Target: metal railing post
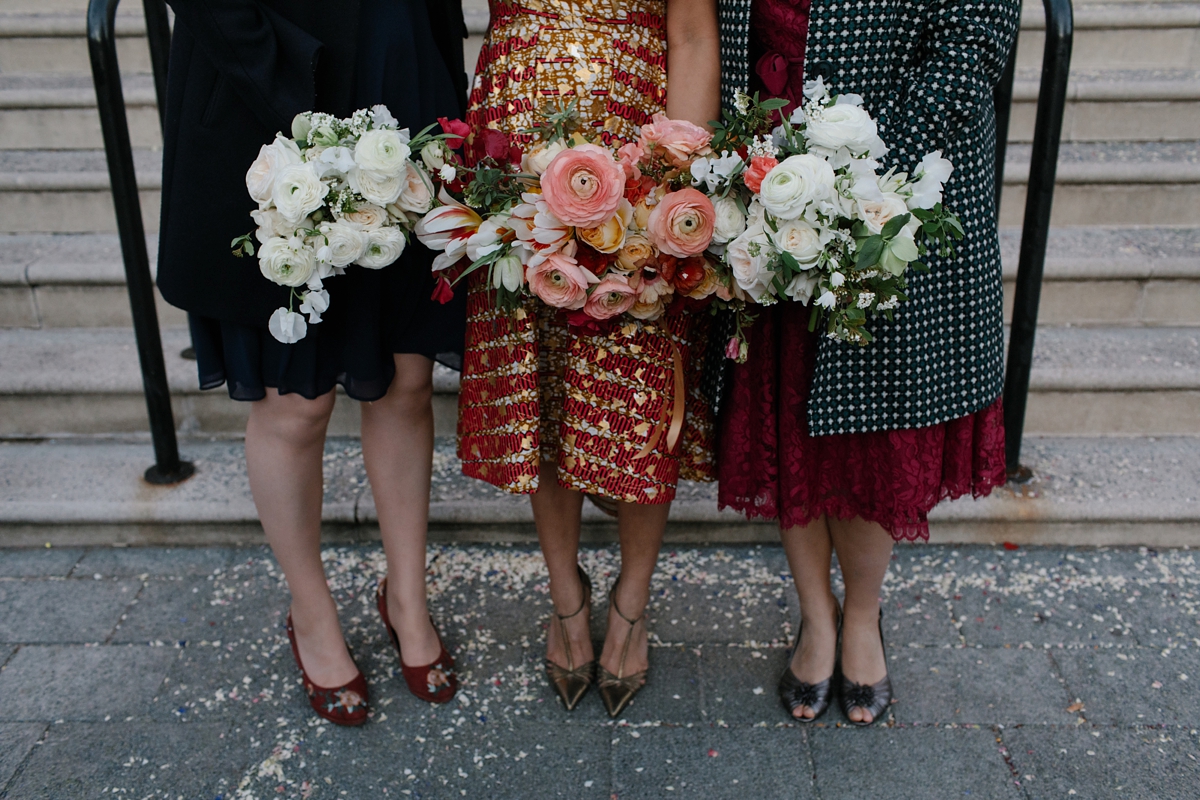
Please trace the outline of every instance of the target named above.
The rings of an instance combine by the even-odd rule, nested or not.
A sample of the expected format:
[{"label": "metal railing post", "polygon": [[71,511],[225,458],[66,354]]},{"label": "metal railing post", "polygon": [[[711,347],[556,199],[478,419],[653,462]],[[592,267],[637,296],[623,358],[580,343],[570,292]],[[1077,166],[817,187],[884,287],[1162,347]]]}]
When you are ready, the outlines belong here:
[{"label": "metal railing post", "polygon": [[1048,239],[1058,159],[1067,94],[1073,37],[1073,13],[1071,0],[1043,0],[1046,12],[1046,36],[1020,253],[1008,354],[1003,403],[1006,435],[1006,458],[1009,477],[1018,481],[1027,480],[1030,474],[1020,463],[1021,446],[1025,420],[1041,289]]},{"label": "metal railing post", "polygon": [[123,258],[156,462],[145,474],[146,481],[155,484],[177,483],[193,475],[194,465],[180,459],[179,455],[156,308],[154,284],[150,270],[130,136],[123,95],[115,42],[115,19],[118,0],[90,0],[88,8],[88,43]]}]

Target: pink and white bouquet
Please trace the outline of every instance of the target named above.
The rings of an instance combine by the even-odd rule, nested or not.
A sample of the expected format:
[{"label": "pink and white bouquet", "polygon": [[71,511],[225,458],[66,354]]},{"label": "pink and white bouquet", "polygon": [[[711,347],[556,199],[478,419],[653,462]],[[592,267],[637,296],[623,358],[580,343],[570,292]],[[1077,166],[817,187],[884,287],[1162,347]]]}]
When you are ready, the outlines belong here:
[{"label": "pink and white bouquet", "polygon": [[707,253],[717,229],[717,212],[709,195],[693,186],[689,165],[711,154],[711,134],[697,126],[658,115],[642,128],[639,140],[614,149],[589,141],[579,129],[572,107],[543,115],[544,123],[534,130],[538,137],[525,153],[516,149],[505,135],[490,129],[469,134],[467,148],[479,157],[473,167],[461,169],[454,182],[442,186],[438,199],[442,203],[419,222],[414,232],[425,245],[440,252],[433,269],[442,273],[441,286],[444,295],[460,277],[485,268],[499,307],[515,309],[532,296],[564,313],[569,324],[594,328],[626,316],[649,322],[689,303],[703,302],[729,287],[721,280],[719,260]]},{"label": "pink and white bouquet", "polygon": [[750,307],[791,300],[812,306],[810,330],[821,324],[829,338],[865,345],[872,340],[866,321],[877,315],[888,316],[905,300],[906,273],[910,268],[925,269],[919,260],[931,247],[948,253],[951,240],[964,235],[959,220],[941,206],[943,186],[954,168],[938,151],[927,155],[909,175],[894,168],[882,173],[879,160],[888,152],[875,123],[856,95],[832,96],[820,79],[806,84],[804,104],[776,126],[776,113],[787,101],[762,101],[739,94],[735,108],[717,128],[712,148],[721,153],[691,165],[692,182],[707,189],[717,211],[718,229],[714,242],[734,280],[740,310],[737,336],[729,343],[728,354],[743,361],[747,354],[742,328],[754,318]]},{"label": "pink and white bouquet", "polygon": [[287,345],[305,338],[308,324],[319,323],[331,300],[323,282],[354,265],[377,270],[394,263],[403,253],[409,235],[420,217],[434,206],[433,171],[420,154],[442,148],[441,135],[429,135],[429,128],[412,138],[383,105],[356,111],[348,120],[309,111],[294,118],[290,139],[280,132],[273,143],[264,145],[245,177],[249,194],[259,207],[251,213],[258,230],[233,241],[234,254],[253,256],[257,253],[260,270],[265,278],[290,290],[288,306],[277,309],[268,321],[271,335]]}]

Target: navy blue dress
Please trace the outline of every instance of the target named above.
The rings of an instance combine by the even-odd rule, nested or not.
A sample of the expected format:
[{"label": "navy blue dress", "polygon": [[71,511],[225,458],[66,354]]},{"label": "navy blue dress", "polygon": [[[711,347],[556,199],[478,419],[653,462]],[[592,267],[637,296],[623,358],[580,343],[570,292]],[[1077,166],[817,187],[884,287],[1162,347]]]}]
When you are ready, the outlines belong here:
[{"label": "navy blue dress", "polygon": [[[326,282],[332,305],[319,324],[309,326],[305,339],[290,345],[280,343],[269,334],[264,317],[261,328],[192,315],[188,316],[202,389],[213,389],[226,382],[231,399],[249,401],[264,399],[267,387],[313,399],[341,384],[350,397],[367,402],[383,398],[394,376],[393,353],[418,353],[456,368],[461,364],[465,319],[465,292],[458,292],[455,300],[444,306],[431,299],[434,283],[430,267],[435,254],[412,239],[399,261],[381,271],[355,267]],[[447,65],[431,36],[427,10],[422,0],[362,0],[358,42],[353,109],[385,103],[400,123],[414,134],[441,116],[455,118],[462,114],[462,101],[454,87],[451,70],[462,70],[462,65]]]}]

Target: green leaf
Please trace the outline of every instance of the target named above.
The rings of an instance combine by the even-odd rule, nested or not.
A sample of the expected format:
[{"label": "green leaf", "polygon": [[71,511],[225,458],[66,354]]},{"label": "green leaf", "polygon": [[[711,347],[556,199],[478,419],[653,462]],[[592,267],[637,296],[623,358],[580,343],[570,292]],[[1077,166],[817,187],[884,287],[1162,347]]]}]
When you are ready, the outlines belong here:
[{"label": "green leaf", "polygon": [[885,239],[891,239],[898,235],[905,225],[907,225],[911,218],[911,214],[906,214],[892,218],[886,223],[881,234]]},{"label": "green leaf", "polygon": [[234,257],[254,256],[255,252],[255,245],[252,235],[248,234],[235,238],[231,243]]},{"label": "green leaf", "polygon": [[862,269],[866,269],[876,265],[884,251],[884,242],[881,236],[872,236],[861,242],[855,257],[855,263],[858,268]]},{"label": "green leaf", "polygon": [[905,237],[891,239],[887,247],[889,254],[895,258],[905,262],[915,261],[919,256],[918,250],[915,243],[912,239]]},{"label": "green leaf", "polygon": [[780,254],[783,262],[790,271],[789,277],[790,277],[802,271],[800,265],[792,255],[786,251],[781,251]]},{"label": "green leaf", "polygon": [[965,231],[958,217],[952,214],[946,216],[944,224],[949,227],[954,234],[956,238],[961,239],[965,236]]}]

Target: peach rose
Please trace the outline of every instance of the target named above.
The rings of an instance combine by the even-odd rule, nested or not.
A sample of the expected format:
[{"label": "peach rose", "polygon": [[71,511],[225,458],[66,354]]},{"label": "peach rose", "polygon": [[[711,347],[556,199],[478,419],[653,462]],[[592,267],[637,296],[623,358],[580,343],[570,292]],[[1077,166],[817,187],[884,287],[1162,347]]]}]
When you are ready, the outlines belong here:
[{"label": "peach rose", "polygon": [[575,309],[583,308],[588,298],[587,287],[596,279],[578,265],[574,258],[562,253],[552,253],[540,263],[529,268],[527,276],[530,291],[548,305],[556,308]]},{"label": "peach rose", "polygon": [[750,191],[756,194],[760,193],[762,181],[773,168],[779,164],[775,158],[768,156],[756,156],[751,161],[750,165],[744,173],[744,183]]},{"label": "peach rose", "polygon": [[602,280],[594,289],[587,299],[584,310],[587,315],[595,319],[606,320],[624,313],[630,309],[637,301],[637,293],[623,276],[609,276]]},{"label": "peach rose", "polygon": [[703,193],[693,188],[685,188],[678,191],[669,193],[654,207],[648,219],[647,231],[651,240],[660,251],[681,258],[699,254],[711,244],[715,226],[716,213],[711,200]]},{"label": "peach rose", "polygon": [[651,124],[642,125],[639,143],[645,151],[655,147],[664,149],[668,161],[675,166],[685,166],[695,157],[712,152],[709,146],[712,136],[707,130],[687,121],[670,119],[660,113],[653,116]]},{"label": "peach rose", "polygon": [[704,273],[703,277],[692,290],[683,293],[688,297],[697,300],[701,300],[716,294],[721,285],[720,278],[715,269],[706,260],[704,264]]},{"label": "peach rose", "polygon": [[649,240],[641,234],[628,234],[625,239],[624,243],[617,255],[617,268],[626,272],[631,272],[645,266],[654,256],[654,250]]},{"label": "peach rose", "polygon": [[665,305],[662,299],[657,299],[652,302],[647,303],[639,301],[632,306],[629,310],[629,314],[637,319],[645,321],[651,321],[657,319],[664,313]]},{"label": "peach rose", "polygon": [[627,230],[633,219],[633,206],[626,200],[622,198],[620,206],[613,216],[598,226],[577,230],[577,237],[599,252],[609,254],[620,250],[625,240]]},{"label": "peach rose", "polygon": [[595,145],[583,144],[563,151],[555,156],[541,177],[541,186],[544,199],[552,213],[565,224],[576,227],[589,228],[599,225],[616,212],[622,199],[625,186],[625,172],[607,149]]}]

